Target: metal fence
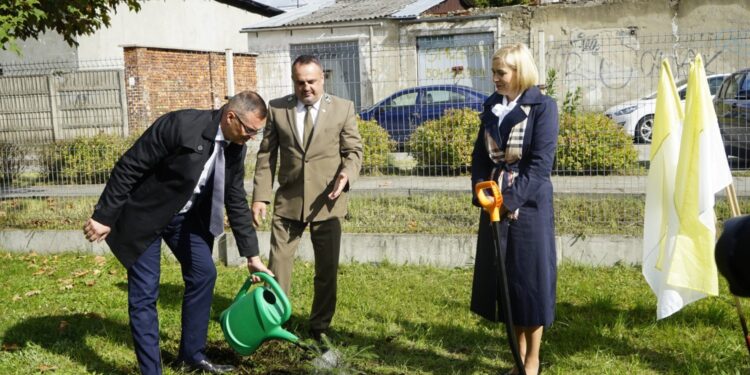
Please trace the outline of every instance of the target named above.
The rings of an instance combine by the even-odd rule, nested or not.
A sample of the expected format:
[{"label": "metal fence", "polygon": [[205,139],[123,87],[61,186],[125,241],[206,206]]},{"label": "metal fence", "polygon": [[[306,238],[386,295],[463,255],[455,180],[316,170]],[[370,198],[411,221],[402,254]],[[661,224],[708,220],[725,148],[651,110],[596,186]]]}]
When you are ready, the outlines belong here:
[{"label": "metal fence", "polygon": [[[415,44],[375,45],[351,41],[269,47],[256,50],[257,89],[266,100],[292,93],[291,63],[298,54],[314,54],[322,59],[326,76],[325,91],[354,101],[360,116],[359,124],[365,147],[364,174],[353,188],[355,212],[363,200],[376,201],[375,210],[382,210],[382,227],[389,231],[418,231],[437,221],[453,222],[457,232],[473,230],[478,214],[469,204],[469,159],[478,128],[477,112],[493,88],[491,77],[491,55],[498,46],[492,34],[475,33],[464,35],[417,37]],[[502,44],[526,42],[534,53],[547,93],[556,97],[560,110],[563,129],[552,179],[559,199],[575,196],[576,200],[643,199],[656,87],[660,62],[668,58],[680,90],[694,56],[702,54],[712,89],[718,87],[726,76],[750,65],[750,31],[664,35],[645,35],[621,31],[588,33],[584,31],[560,41],[542,33],[521,39],[502,38]],[[1,210],[11,212],[16,208],[8,202],[26,197],[98,195],[111,164],[76,157],[72,149],[91,147],[104,149],[86,157],[108,160],[122,152],[130,141],[78,141],[76,145],[52,146],[48,138],[27,143],[20,152],[13,139],[3,139],[2,164]],[[592,225],[613,225],[595,221],[617,217],[617,226],[639,226],[643,218],[629,205],[578,204],[577,220]],[[64,106],[76,97],[58,92],[54,101],[47,94],[14,92],[3,82],[0,86],[0,117],[10,126],[31,133],[34,127],[11,120],[21,112],[20,107],[3,103],[16,103],[33,94]],[[742,196],[750,195],[743,158],[731,160],[737,189]],[[42,116],[39,124],[54,130],[54,120]],[[119,96],[114,85],[101,101]],[[247,171],[251,175],[255,156],[249,153]],[[99,114],[87,115],[87,122],[95,122]],[[359,218],[353,217],[350,226],[357,228]],[[442,203],[459,196],[452,206]],[[618,206],[619,212],[601,212]],[[70,92],[91,87],[89,83]],[[72,158],[79,163],[70,167]],[[401,209],[413,203],[413,209]],[[29,66],[30,72],[40,67]]]}]

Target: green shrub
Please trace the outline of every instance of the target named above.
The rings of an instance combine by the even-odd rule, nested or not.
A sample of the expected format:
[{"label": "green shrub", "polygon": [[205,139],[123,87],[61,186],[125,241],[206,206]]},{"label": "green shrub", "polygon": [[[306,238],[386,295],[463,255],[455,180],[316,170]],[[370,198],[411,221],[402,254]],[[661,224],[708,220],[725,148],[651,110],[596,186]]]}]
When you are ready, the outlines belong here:
[{"label": "green shrub", "polygon": [[632,137],[628,135],[616,124],[610,119],[602,114],[596,113],[582,113],[574,114],[563,112],[560,116],[560,129],[555,169],[559,172],[578,174],[620,174],[637,165],[638,156],[637,151],[633,146]]},{"label": "green shrub", "polygon": [[15,143],[7,142],[0,142],[0,185],[11,185],[18,177],[23,169],[25,157],[27,153],[24,147]]},{"label": "green shrub", "polygon": [[421,125],[412,135],[409,140],[410,151],[421,166],[438,170],[459,171],[465,170],[471,164],[471,155],[476,135],[480,126],[479,112],[465,108],[461,109],[448,110],[440,119],[428,121]]},{"label": "green shrub", "polygon": [[395,147],[395,142],[390,139],[386,130],[379,126],[376,120],[372,120],[368,121],[357,119],[357,124],[364,148],[362,170],[362,174],[377,174],[385,170],[387,166],[388,154],[394,151]]},{"label": "green shrub", "polygon": [[547,75],[545,83],[545,88],[544,93],[549,96],[556,101],[557,97],[556,86],[555,88],[557,77],[557,71],[554,69],[547,69]]},{"label": "green shrub", "polygon": [[578,86],[575,91],[567,91],[563,103],[563,108],[562,112],[566,114],[573,115],[578,115],[581,106],[582,96],[582,89]]},{"label": "green shrub", "polygon": [[63,151],[66,145],[62,142],[57,143],[53,143],[42,145],[39,154],[39,162],[42,174],[47,181],[51,182],[55,182],[59,181],[63,165],[62,164],[62,157]]},{"label": "green shrub", "polygon": [[42,152],[42,163],[44,171],[49,179],[55,182],[80,184],[103,183],[107,180],[110,172],[119,158],[132,144],[135,139],[134,135],[127,138],[110,135],[100,134],[93,137],[81,137],[48,145]]}]

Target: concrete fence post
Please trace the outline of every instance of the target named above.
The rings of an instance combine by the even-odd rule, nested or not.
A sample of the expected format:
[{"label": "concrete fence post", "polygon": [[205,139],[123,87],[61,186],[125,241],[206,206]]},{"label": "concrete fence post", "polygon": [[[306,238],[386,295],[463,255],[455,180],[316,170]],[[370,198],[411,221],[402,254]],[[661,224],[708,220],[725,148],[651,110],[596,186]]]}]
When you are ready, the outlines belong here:
[{"label": "concrete fence post", "polygon": [[52,141],[58,141],[62,139],[62,132],[60,128],[59,117],[57,102],[58,91],[57,90],[57,85],[55,76],[52,74],[47,75],[48,93],[50,113],[52,128],[52,134],[53,132]]}]

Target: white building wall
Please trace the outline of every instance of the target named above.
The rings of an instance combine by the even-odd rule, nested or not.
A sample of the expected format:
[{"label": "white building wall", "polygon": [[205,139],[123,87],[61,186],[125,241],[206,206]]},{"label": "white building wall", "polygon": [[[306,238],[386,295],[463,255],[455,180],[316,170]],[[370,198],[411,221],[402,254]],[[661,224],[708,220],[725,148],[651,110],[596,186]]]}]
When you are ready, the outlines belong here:
[{"label": "white building wall", "polygon": [[[359,26],[339,27],[322,26],[318,28],[309,28],[278,31],[247,32],[247,44],[249,52],[258,53],[256,70],[258,75],[258,91],[265,98],[275,98],[292,94],[290,44],[323,43],[353,41],[357,41],[359,45],[360,81],[362,85],[362,103],[368,105],[387,94],[382,93],[389,90],[398,86],[402,68],[398,61],[398,26],[392,22],[378,22]],[[372,46],[369,42],[372,27]]]},{"label": "white building wall", "polygon": [[[38,39],[24,40],[20,40],[16,42],[23,53],[19,56],[14,52],[0,50],[0,67],[2,67],[4,75],[13,75],[20,67],[15,65],[22,64],[27,65],[32,63],[41,70],[44,69],[42,62],[62,61],[68,62],[70,67],[77,66],[77,53],[76,49],[68,45],[58,33],[48,32],[40,35]],[[34,69],[30,65],[27,69]]]},{"label": "white building wall", "polygon": [[418,59],[416,41],[417,36],[458,34],[473,32],[492,32],[498,36],[496,19],[476,19],[463,22],[449,23],[444,22],[402,23],[395,21],[384,20],[353,26],[309,26],[304,28],[279,31],[254,31],[247,33],[248,50],[257,54],[258,87],[260,94],[267,98],[273,98],[292,94],[291,71],[289,49],[289,44],[319,43],[349,41],[359,41],[360,55],[360,69],[362,88],[362,105],[368,106],[377,102],[399,90],[419,85],[418,78]]},{"label": "white building wall", "polygon": [[122,45],[136,45],[197,50],[222,51],[228,47],[237,52],[246,52],[246,37],[238,31],[243,27],[266,18],[265,17],[211,0],[150,0],[142,3],[139,13],[129,12],[126,5],[118,6],[117,13],[113,15],[110,29],[101,29],[92,35],[79,38],[80,45],[78,50],[79,60],[107,58],[122,58]]},{"label": "white building wall", "polygon": [[126,5],[119,5],[111,16],[111,26],[97,30],[94,34],[78,37],[79,48],[69,47],[57,33],[48,33],[38,40],[23,41],[19,43],[24,55],[20,57],[9,51],[0,51],[0,64],[13,64],[46,61],[64,61],[123,60],[122,45],[136,45],[194,50],[222,51],[228,47],[237,52],[247,52],[247,37],[240,33],[240,29],[266,18],[257,14],[211,0],[151,0],[142,2],[140,12],[130,12]]}]

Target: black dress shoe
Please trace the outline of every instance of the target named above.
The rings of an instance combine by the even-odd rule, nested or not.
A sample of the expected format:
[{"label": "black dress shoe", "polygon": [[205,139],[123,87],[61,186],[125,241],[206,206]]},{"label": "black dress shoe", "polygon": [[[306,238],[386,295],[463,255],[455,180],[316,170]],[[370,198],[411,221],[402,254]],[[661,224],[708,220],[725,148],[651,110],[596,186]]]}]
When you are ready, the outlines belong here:
[{"label": "black dress shoe", "polygon": [[196,363],[192,363],[182,362],[181,367],[187,371],[196,372],[200,371],[200,372],[212,374],[221,374],[233,372],[235,371],[235,367],[230,365],[223,365],[215,364],[205,359]]}]

